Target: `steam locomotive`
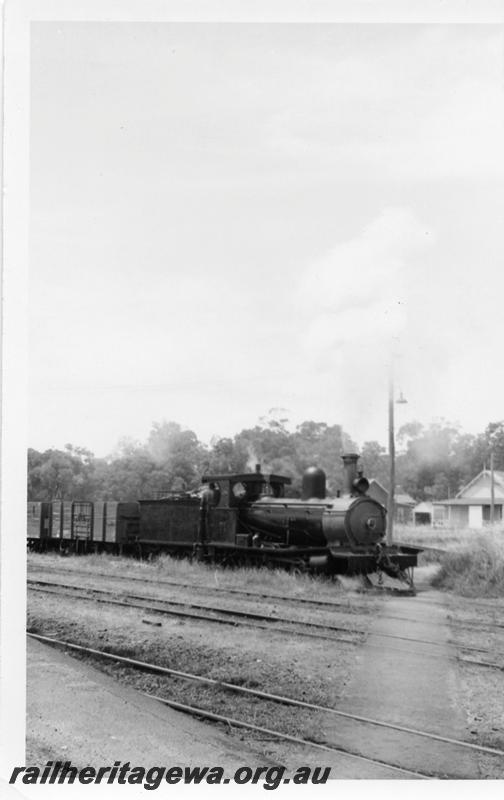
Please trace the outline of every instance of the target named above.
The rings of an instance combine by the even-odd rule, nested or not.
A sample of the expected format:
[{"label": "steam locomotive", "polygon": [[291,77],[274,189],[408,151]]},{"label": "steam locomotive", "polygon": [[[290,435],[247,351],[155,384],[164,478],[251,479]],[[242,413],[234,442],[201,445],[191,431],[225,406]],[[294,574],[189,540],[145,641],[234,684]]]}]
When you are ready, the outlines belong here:
[{"label": "steam locomotive", "polygon": [[326,497],[326,476],[322,469],[311,467],[303,474],[301,498],[285,498],[285,487],[291,483],[289,477],[263,473],[259,465],[253,473],[204,475],[202,479],[204,489],[196,494],[178,493],[155,500],[141,500],[136,503],[81,502],[31,503],[28,508],[28,541],[31,548],[44,549],[54,546],[84,552],[108,549],[117,552],[133,552],[139,556],[161,552],[190,554],[199,560],[228,563],[271,564],[323,572],[332,575],[367,575],[377,571],[411,582],[411,571],[417,564],[418,548],[385,545],[386,513],[382,505],[366,494],[370,484],[357,469],[357,454],[343,455],[345,482],[343,492],[332,498]]}]

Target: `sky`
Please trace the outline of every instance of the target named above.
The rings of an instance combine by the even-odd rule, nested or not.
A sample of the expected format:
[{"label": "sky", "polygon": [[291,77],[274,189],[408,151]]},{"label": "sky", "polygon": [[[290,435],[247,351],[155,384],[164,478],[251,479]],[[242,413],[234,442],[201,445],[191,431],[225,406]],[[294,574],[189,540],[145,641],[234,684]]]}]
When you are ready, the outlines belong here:
[{"label": "sky", "polygon": [[71,442],[102,456],[110,453],[123,435],[145,441],[153,421],[174,420],[206,441],[253,426],[274,407],[294,426],[307,419],[342,425],[359,445],[370,439],[387,442],[387,385],[390,362],[394,360],[395,386],[409,402],[396,408],[396,424],[445,418],[474,434],[504,416],[503,340],[504,96],[504,31],[498,25],[287,24],[39,22],[31,24],[29,445],[41,450]]}]

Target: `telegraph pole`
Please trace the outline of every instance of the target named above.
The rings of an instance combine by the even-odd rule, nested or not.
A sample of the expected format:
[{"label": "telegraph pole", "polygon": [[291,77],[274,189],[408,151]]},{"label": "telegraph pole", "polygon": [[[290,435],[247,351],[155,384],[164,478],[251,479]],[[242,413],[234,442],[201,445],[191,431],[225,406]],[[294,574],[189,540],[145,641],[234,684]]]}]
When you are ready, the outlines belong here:
[{"label": "telegraph pole", "polygon": [[387,506],[387,519],[386,544],[390,546],[393,542],[393,529],[395,509],[395,438],[394,415],[394,407],[396,401],[399,404],[408,403],[401,391],[399,399],[395,401],[394,396],[394,363],[392,358],[390,367],[389,378],[388,409],[389,456],[390,463],[389,468],[389,490]]},{"label": "telegraph pole", "polygon": [[491,485],[491,494],[490,517],[490,523],[493,527],[495,520],[495,488],[494,465],[494,455],[493,444],[490,454],[490,463]]},{"label": "telegraph pole", "polygon": [[386,542],[388,546],[392,545],[393,539],[394,504],[395,488],[395,442],[394,419],[394,387],[393,364],[392,362],[390,367],[389,382],[388,409],[389,456],[389,490],[387,508],[387,519]]},{"label": "telegraph pole", "polygon": [[489,436],[490,458],[490,469],[491,491],[490,520],[490,524],[495,524],[495,449],[498,437],[504,433],[504,427],[502,423],[497,425]]}]

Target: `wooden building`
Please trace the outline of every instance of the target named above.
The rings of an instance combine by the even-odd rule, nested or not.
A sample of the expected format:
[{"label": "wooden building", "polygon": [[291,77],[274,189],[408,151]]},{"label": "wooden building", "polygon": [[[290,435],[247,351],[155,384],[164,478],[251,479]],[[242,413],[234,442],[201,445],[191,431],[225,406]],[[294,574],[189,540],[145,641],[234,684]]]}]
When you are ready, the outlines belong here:
[{"label": "wooden building", "polygon": [[[410,524],[413,520],[413,510],[416,504],[415,500],[408,494],[401,492],[399,486],[394,497],[394,521],[401,524]],[[369,488],[367,494],[371,497],[379,502],[386,508],[388,503],[388,491],[375,479],[371,479]]]},{"label": "wooden building", "polygon": [[[478,475],[459,491],[455,498],[433,502],[437,517],[442,516],[445,525],[453,527],[481,528],[491,522],[491,471],[484,469]],[[494,523],[500,523],[503,518],[504,492],[504,471],[494,471]]]},{"label": "wooden building", "polygon": [[432,526],[434,521],[433,504],[431,501],[422,501],[414,507],[413,515],[414,525],[425,525]]}]

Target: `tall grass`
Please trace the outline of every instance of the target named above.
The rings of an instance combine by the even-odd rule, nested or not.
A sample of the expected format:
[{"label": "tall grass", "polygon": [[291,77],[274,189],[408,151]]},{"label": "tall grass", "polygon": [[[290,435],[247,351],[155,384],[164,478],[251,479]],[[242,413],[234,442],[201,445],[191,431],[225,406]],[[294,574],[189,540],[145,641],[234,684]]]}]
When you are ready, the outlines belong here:
[{"label": "tall grass", "polygon": [[279,567],[257,567],[251,566],[225,567],[212,564],[202,564],[184,559],[178,559],[165,555],[159,555],[152,563],[159,577],[172,577],[178,580],[186,579],[195,581],[202,585],[261,591],[268,591],[279,594],[286,593],[296,597],[309,597],[323,595],[331,597],[337,592],[344,592],[340,583],[322,575],[314,575],[288,571]]},{"label": "tall grass", "polygon": [[321,575],[301,574],[278,568],[256,567],[226,567],[192,561],[187,558],[177,558],[167,555],[159,555],[151,560],[141,561],[136,559],[105,554],[90,554],[85,557],[72,555],[63,559],[58,555],[50,553],[43,554],[29,553],[28,564],[32,571],[46,567],[63,568],[70,573],[74,570],[92,573],[98,572],[121,577],[140,577],[150,580],[166,579],[197,584],[202,587],[218,587],[238,589],[249,589],[256,592],[266,591],[281,594],[289,594],[295,597],[322,597],[326,599],[332,599],[336,593],[344,594],[346,590],[342,583]]},{"label": "tall grass", "polygon": [[419,566],[435,563],[439,564],[439,568],[431,580],[431,584],[437,588],[451,591],[467,597],[504,597],[504,530],[502,523],[494,526],[488,526],[483,529],[455,528],[432,528],[425,526],[395,526],[394,538],[397,542],[426,548],[419,557]]},{"label": "tall grass", "polygon": [[[102,554],[83,557],[70,556],[63,560],[57,554],[33,554],[28,555],[28,562],[33,571],[46,565],[71,570],[98,571],[113,575],[143,577],[147,580],[172,579],[209,587],[218,586],[291,595],[295,597],[316,597],[331,599],[335,593],[346,594],[351,587],[342,582],[335,582],[321,576],[301,575],[276,569],[246,567],[224,569],[219,567],[161,555],[151,561],[144,561]],[[504,531],[501,525],[482,530],[437,528],[396,525],[393,530],[395,543],[415,545],[426,549],[419,557],[419,566],[427,564],[439,564],[439,569],[432,580],[433,586],[471,597],[504,597]]]},{"label": "tall grass", "polygon": [[467,597],[504,597],[504,538],[503,534],[489,532],[477,535],[471,543],[460,549],[451,551],[442,556],[439,569],[431,582],[434,587],[452,591]]},{"label": "tall grass", "polygon": [[433,528],[426,526],[402,525],[394,525],[394,539],[398,542],[405,544],[418,545],[419,547],[432,548],[449,551],[472,545],[478,537],[496,536],[501,535],[504,541],[504,531],[502,526],[485,527],[483,533],[481,529],[459,528]]}]

